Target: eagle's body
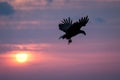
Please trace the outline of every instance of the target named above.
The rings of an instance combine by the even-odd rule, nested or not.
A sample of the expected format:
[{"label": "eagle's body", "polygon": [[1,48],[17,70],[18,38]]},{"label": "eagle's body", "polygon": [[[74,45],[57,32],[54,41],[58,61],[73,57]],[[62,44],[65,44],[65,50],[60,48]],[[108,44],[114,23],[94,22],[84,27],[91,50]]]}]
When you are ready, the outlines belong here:
[{"label": "eagle's body", "polygon": [[85,35],[86,35],[85,31],[81,30],[81,27],[86,26],[86,25],[88,22],[89,21],[88,16],[84,17],[80,18],[82,19],[78,19],[80,20],[73,23],[72,24],[72,19],[71,21],[70,16],[68,19],[64,19],[60,22],[63,22],[59,24],[59,29],[64,32],[65,32],[65,34],[59,38],[66,39],[67,39],[69,44],[70,43],[72,42],[71,38],[81,33]]}]

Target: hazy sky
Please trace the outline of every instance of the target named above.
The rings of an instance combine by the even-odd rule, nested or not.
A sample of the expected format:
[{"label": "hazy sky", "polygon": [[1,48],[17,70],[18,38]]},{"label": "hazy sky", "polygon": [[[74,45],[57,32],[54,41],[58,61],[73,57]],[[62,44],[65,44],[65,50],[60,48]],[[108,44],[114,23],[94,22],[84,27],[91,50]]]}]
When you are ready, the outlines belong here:
[{"label": "hazy sky", "polygon": [[[0,0],[0,80],[119,80],[120,78],[120,0]],[[82,17],[86,16],[88,15],[90,20],[88,24],[82,29],[86,31],[87,35],[85,36],[81,34],[73,38],[73,42],[69,45],[67,45],[67,40],[59,40],[58,38],[65,33],[58,29],[58,25],[63,18],[71,17],[75,21]],[[30,56],[28,61],[22,64],[17,62],[14,55],[18,53],[22,53],[23,52]]]}]

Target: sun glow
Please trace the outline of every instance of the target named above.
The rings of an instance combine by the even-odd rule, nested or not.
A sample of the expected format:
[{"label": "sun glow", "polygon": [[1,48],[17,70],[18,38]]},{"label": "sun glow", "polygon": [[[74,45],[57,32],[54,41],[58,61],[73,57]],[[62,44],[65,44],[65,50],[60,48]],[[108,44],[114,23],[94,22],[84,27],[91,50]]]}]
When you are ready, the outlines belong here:
[{"label": "sun glow", "polygon": [[16,61],[20,63],[24,63],[28,61],[28,54],[26,53],[18,53],[14,56],[16,57]]}]

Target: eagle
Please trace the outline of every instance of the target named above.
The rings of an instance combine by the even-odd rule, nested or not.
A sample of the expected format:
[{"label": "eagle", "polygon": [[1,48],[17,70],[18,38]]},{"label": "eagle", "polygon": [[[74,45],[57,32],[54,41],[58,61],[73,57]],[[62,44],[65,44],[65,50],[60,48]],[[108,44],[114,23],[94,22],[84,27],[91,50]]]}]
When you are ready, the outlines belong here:
[{"label": "eagle", "polygon": [[80,29],[85,26],[87,25],[85,24],[87,24],[89,20],[88,16],[84,17],[83,17],[77,21],[73,23],[73,22],[70,17],[66,18],[62,20],[61,21],[58,26],[59,26],[59,30],[63,31],[65,34],[59,37],[59,39],[67,39],[68,40],[68,44],[72,43],[72,39],[71,38],[79,34],[83,34],[86,35],[86,32],[83,30]]}]

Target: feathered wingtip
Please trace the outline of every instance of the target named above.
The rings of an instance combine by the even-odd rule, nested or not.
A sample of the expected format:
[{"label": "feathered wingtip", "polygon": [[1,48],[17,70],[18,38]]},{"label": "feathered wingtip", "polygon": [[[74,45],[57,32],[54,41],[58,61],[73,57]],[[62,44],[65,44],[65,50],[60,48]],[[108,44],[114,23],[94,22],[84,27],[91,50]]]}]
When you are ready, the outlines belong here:
[{"label": "feathered wingtip", "polygon": [[69,29],[72,24],[72,19],[71,21],[70,17],[66,18],[65,17],[62,21],[61,19],[61,23],[59,25],[59,29],[63,31],[64,32],[65,32]]},{"label": "feathered wingtip", "polygon": [[89,20],[88,15],[85,17],[81,17],[83,18],[79,19],[79,23],[83,25],[84,27],[88,22]]},{"label": "feathered wingtip", "polygon": [[61,24],[72,24],[72,21],[70,17],[67,18],[62,20],[61,19]]},{"label": "feathered wingtip", "polygon": [[59,22],[59,27],[60,27],[66,24],[72,24],[72,19],[71,21],[70,17],[62,19],[60,23]]}]

